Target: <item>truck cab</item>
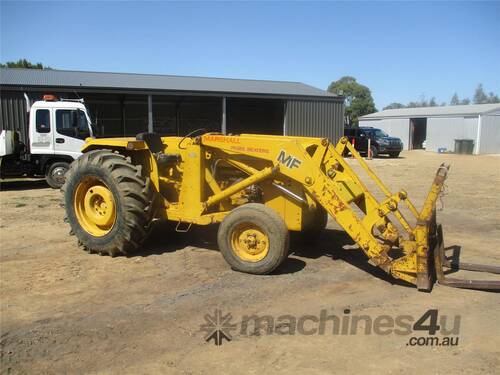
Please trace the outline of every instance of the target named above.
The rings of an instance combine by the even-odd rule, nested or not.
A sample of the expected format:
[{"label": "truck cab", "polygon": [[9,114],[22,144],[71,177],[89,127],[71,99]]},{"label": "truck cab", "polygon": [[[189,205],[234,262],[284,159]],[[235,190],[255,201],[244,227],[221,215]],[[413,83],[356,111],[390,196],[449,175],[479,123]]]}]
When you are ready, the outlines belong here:
[{"label": "truck cab", "polygon": [[[64,176],[72,161],[79,157],[86,138],[94,136],[88,112],[82,100],[59,100],[51,95],[45,95],[43,100],[31,104],[29,120],[29,138],[26,145],[19,142],[11,147],[4,148],[13,150],[11,154],[1,155],[1,178],[45,176],[48,184],[54,188],[60,188],[64,182]],[[16,137],[1,136],[1,140],[12,139],[16,142]]]}]

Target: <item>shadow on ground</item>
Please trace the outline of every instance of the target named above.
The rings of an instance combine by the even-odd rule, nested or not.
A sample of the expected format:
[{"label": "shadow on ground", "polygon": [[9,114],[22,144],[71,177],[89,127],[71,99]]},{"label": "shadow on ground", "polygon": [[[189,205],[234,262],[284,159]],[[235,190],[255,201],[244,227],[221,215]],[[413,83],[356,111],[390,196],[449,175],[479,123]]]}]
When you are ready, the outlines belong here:
[{"label": "shadow on ground", "polygon": [[49,186],[43,178],[39,180],[23,180],[1,181],[0,184],[0,191],[14,191],[21,190],[42,189],[49,188]]},{"label": "shadow on ground", "polygon": [[[378,278],[396,285],[408,286],[414,288],[412,284],[393,278],[381,269],[368,263],[368,259],[364,253],[357,248],[344,249],[344,247],[354,247],[354,242],[344,231],[327,229],[321,235],[314,243],[306,243],[297,235],[291,235],[290,254],[295,256],[287,259],[272,275],[286,274],[299,272],[307,266],[307,259],[316,259],[326,256],[336,261],[341,260]],[[193,226],[187,233],[178,233],[170,223],[158,223],[141,250],[128,257],[144,257],[177,251],[188,247],[198,247],[218,251],[217,240],[218,225],[202,226]]]}]

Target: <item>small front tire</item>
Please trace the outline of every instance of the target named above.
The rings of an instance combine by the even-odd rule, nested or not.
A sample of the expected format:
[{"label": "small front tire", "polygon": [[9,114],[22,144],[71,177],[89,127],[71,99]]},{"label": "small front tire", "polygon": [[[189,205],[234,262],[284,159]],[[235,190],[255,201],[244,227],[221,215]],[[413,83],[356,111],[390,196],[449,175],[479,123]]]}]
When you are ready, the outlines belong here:
[{"label": "small front tire", "polygon": [[278,268],[288,256],[289,248],[289,232],[282,218],[272,209],[262,204],[254,203],[249,203],[236,208],[226,216],[219,227],[217,239],[219,248],[225,260],[234,270],[252,274],[267,274]]}]

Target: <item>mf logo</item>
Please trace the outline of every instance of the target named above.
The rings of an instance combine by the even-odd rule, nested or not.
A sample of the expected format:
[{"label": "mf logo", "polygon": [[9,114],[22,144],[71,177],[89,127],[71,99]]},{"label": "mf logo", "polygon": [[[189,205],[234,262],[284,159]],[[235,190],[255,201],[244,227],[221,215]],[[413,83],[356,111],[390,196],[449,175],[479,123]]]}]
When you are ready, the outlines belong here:
[{"label": "mf logo", "polygon": [[284,150],[281,150],[277,158],[278,162],[284,165],[289,169],[298,168],[302,162],[302,161],[290,155],[287,156]]}]

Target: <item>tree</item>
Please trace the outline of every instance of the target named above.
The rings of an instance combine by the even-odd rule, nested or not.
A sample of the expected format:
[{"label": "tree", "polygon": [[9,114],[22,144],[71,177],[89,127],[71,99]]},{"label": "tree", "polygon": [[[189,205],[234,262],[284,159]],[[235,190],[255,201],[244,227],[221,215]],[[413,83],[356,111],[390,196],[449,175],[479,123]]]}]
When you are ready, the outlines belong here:
[{"label": "tree", "polygon": [[492,92],[490,92],[488,98],[488,103],[500,103],[500,99],[498,95],[497,95]]},{"label": "tree", "polygon": [[460,103],[462,105],[469,105],[471,102],[472,101],[468,98],[464,98]]},{"label": "tree", "polygon": [[488,103],[488,97],[484,92],[482,84],[479,84],[475,91],[473,99],[474,104],[483,104]]},{"label": "tree", "polygon": [[385,107],[384,106],[383,110],[392,109],[398,109],[405,108],[406,106],[398,102],[395,102],[391,103]]},{"label": "tree", "polygon": [[452,97],[450,101],[450,105],[454,106],[455,105],[460,105],[460,103],[461,103],[459,98],[456,92]]},{"label": "tree", "polygon": [[20,59],[16,62],[12,62],[14,61],[7,62],[4,64],[0,63],[0,67],[5,68],[5,67],[10,68],[16,68],[37,69],[53,69],[40,63],[32,63],[29,61],[25,59]]},{"label": "tree", "polygon": [[328,88],[329,92],[339,95],[344,96],[346,105],[345,114],[349,125],[358,123],[358,117],[377,111],[369,88],[358,83],[354,77],[349,76],[345,76],[331,83]]}]

